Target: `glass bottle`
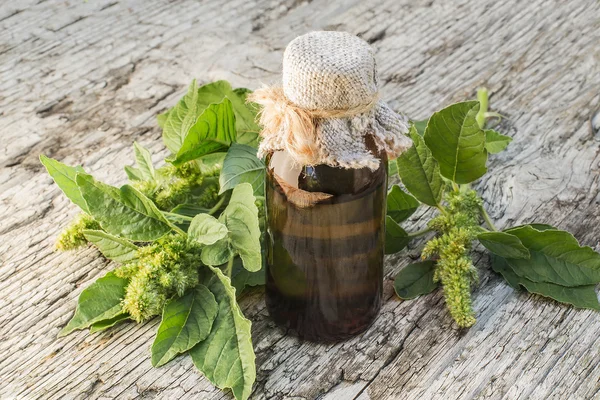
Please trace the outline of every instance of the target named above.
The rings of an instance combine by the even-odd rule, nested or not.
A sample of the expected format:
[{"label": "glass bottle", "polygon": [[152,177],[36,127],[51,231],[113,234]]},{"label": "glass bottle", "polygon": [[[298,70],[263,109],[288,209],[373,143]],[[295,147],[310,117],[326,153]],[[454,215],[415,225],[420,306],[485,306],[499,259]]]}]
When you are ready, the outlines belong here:
[{"label": "glass bottle", "polygon": [[267,217],[267,264],[266,303],[271,316],[279,324],[295,330],[300,336],[313,341],[330,342],[347,339],[367,329],[380,310],[383,281],[383,268],[387,182],[387,156],[376,152],[373,142],[367,136],[367,146],[381,161],[378,170],[337,168],[325,165],[298,167],[284,151],[276,151],[267,157],[266,197]]}]

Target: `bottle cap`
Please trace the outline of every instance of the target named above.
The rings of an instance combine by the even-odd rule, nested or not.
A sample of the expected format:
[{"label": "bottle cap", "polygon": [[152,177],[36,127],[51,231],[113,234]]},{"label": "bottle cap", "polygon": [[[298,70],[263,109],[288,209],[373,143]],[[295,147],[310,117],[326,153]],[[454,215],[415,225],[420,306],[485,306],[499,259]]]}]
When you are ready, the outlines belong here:
[{"label": "bottle cap", "polygon": [[379,99],[377,70],[372,48],[365,41],[350,33],[329,31],[317,31],[300,36],[291,41],[284,52],[282,86],[266,87],[256,90],[249,99],[261,105],[260,122],[263,127],[262,138],[258,153],[260,157],[278,150],[286,150],[296,162],[302,165],[315,165],[322,164],[346,168],[364,168],[377,169],[380,163],[379,158],[368,149],[365,142],[365,135],[372,135],[378,150],[386,152],[393,159],[413,144],[406,134],[409,128],[408,119],[391,110],[386,103]]}]

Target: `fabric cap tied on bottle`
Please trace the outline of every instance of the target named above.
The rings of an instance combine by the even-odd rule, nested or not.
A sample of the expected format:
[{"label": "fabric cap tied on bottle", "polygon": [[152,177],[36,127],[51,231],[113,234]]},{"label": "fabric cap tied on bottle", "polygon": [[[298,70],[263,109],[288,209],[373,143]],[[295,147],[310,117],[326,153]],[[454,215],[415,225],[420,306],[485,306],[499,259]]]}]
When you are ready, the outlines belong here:
[{"label": "fabric cap tied on bottle", "polygon": [[250,100],[261,105],[260,122],[263,127],[261,143],[258,152],[259,157],[278,150],[286,150],[299,165],[313,165],[324,164],[337,167],[378,169],[380,160],[369,151],[365,143],[365,135],[372,135],[378,150],[387,152],[389,158],[394,158],[413,144],[406,134],[409,129],[407,118],[396,113],[379,99],[377,70],[372,48],[366,42],[354,35],[345,32],[317,31],[297,37],[286,48],[283,59],[283,86],[260,88],[250,96]]}]

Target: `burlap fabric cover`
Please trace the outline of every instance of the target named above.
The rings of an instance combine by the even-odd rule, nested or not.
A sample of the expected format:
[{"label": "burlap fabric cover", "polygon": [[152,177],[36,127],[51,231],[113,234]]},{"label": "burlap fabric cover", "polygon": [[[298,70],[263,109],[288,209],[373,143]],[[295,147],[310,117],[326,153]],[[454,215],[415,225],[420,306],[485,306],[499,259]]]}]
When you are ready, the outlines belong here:
[{"label": "burlap fabric cover", "polygon": [[[331,110],[333,115],[343,115],[345,110],[358,110],[358,113],[340,118],[315,118],[317,153],[310,164],[324,164],[346,168],[358,168],[367,167],[373,170],[379,168],[379,160],[365,146],[365,135],[372,134],[378,148],[388,153],[389,157],[395,158],[412,144],[406,134],[409,128],[407,118],[394,112],[382,101],[378,101],[378,76],[372,48],[363,40],[349,33],[328,31],[316,31],[297,37],[286,48],[283,59],[283,92],[288,101],[295,106],[308,110]],[[284,119],[276,132],[264,133],[258,152],[261,157],[272,151],[286,149],[285,142],[287,126]]]}]

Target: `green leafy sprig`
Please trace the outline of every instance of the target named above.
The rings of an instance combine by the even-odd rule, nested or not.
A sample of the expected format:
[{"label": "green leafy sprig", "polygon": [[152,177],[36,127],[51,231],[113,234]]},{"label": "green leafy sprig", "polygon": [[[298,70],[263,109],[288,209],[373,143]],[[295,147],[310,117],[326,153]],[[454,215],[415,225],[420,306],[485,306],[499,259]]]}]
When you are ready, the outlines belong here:
[{"label": "green leafy sprig", "polygon": [[121,264],[82,291],[73,317],[58,335],[63,336],[75,330],[89,328],[91,333],[101,331],[127,320],[142,322],[159,315],[162,319],[152,347],[152,365],[159,367],[181,354],[189,353],[197,369],[219,388],[230,388],[237,399],[248,399],[256,376],[249,322],[242,313],[236,298],[246,287],[264,284],[264,269],[261,248],[262,226],[259,208],[264,190],[264,164],[256,156],[258,127],[255,122],[256,108],[246,102],[247,89],[232,89],[227,82],[221,81],[198,87],[194,81],[181,101],[159,117],[165,145],[172,153],[160,168],[155,168],[150,151],[134,142],[135,166],[125,166],[125,172],[131,182],[118,188],[99,181],[79,167],[71,167],[44,156],[39,157],[56,183],[70,200],[83,211],[57,240],[57,249],[69,250],[89,242],[95,245],[105,257]]},{"label": "green leafy sprig", "polygon": [[[477,270],[473,265],[470,253],[475,239],[492,253],[492,269],[503,277],[515,289],[523,288],[528,291],[581,308],[600,309],[595,287],[600,281],[600,255],[588,247],[582,247],[571,234],[547,225],[534,223],[498,231],[483,206],[483,202],[469,184],[486,174],[488,155],[498,153],[507,147],[513,139],[484,126],[488,117],[499,118],[500,114],[488,111],[487,89],[479,89],[478,100],[455,104],[435,113],[426,121],[415,122],[409,133],[414,145],[396,160],[396,171],[408,193],[396,186],[389,192],[386,249],[395,252],[404,248],[412,238],[434,231],[436,235],[425,244],[422,253],[423,262],[408,265],[399,272],[395,279],[396,294],[403,299],[411,299],[430,292],[441,284],[449,312],[459,327],[469,327],[476,322],[471,297],[471,287],[477,280]],[[437,209],[438,215],[431,220],[424,231],[408,234],[400,227],[400,223],[415,211],[419,203]]]}]

